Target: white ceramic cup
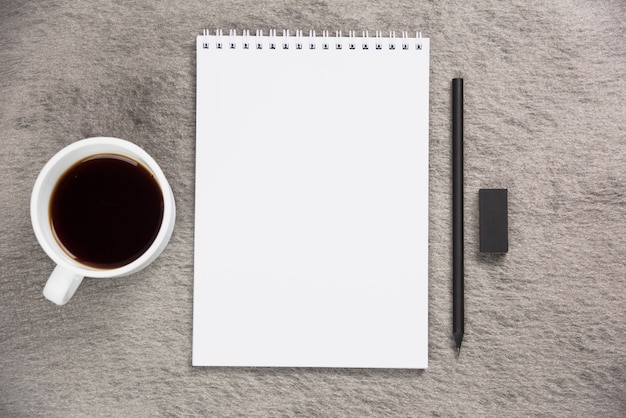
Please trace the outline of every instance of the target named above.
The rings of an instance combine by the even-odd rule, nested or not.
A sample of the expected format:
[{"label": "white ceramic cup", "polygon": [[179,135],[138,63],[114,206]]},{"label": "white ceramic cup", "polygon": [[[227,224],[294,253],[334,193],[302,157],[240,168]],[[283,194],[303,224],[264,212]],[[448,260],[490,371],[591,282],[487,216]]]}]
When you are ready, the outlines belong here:
[{"label": "white ceramic cup", "polygon": [[[138,146],[125,140],[108,137],[95,137],[81,140],[73,143],[61,150],[49,160],[40,173],[35,183],[31,197],[31,220],[35,234],[41,246],[47,254],[56,264],[42,292],[46,298],[59,305],[65,305],[73,295],[84,277],[103,278],[110,278],[130,275],[144,268],[157,258],[165,248],[171,236],[175,222],[175,203],[172,191],[162,171],[154,159]],[[108,269],[91,267],[80,263],[66,253],[56,239],[52,230],[49,206],[52,193],[59,179],[70,167],[90,156],[98,154],[116,154],[125,156],[140,163],[152,173],[162,191],[164,207],[162,222],[158,233],[153,243],[143,254],[133,261],[120,267]]]}]

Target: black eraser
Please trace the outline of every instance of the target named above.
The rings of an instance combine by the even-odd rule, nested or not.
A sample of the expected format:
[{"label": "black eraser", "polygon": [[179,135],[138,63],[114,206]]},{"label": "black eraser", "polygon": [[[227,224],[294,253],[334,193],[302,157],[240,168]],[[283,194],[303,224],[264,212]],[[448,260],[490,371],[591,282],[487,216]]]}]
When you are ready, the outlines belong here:
[{"label": "black eraser", "polygon": [[479,189],[479,214],[480,236],[480,252],[485,252],[504,253],[508,252],[508,216],[507,189]]}]

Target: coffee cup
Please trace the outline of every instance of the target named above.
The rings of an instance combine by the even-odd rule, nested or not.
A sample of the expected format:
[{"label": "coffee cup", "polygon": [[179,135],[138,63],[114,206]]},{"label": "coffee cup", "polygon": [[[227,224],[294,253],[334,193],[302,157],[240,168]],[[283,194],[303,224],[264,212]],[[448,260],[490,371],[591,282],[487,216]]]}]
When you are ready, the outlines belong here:
[{"label": "coffee cup", "polygon": [[77,141],[62,149],[45,164],[34,185],[31,197],[31,221],[37,240],[45,252],[56,264],[43,290],[44,297],[59,305],[65,305],[74,294],[84,277],[107,278],[126,276],[145,268],[161,254],[170,239],[175,224],[175,202],[170,185],[156,161],[140,147],[126,140],[108,137],[96,137]]}]

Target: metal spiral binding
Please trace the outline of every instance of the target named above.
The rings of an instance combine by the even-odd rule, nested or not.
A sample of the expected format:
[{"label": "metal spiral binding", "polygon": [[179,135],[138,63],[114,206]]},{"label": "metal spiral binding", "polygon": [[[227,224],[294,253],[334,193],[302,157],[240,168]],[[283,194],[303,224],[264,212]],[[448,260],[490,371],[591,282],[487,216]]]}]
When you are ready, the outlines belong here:
[{"label": "metal spiral binding", "polygon": [[298,50],[308,49],[313,50],[319,46],[322,50],[342,50],[347,39],[347,49],[353,51],[359,49],[368,51],[373,43],[373,49],[378,50],[388,49],[392,51],[397,49],[406,51],[410,49],[414,39],[415,50],[422,50],[421,32],[416,32],[414,37],[410,37],[408,31],[403,31],[400,38],[396,38],[396,31],[389,31],[385,37],[382,31],[376,31],[374,37],[370,37],[368,30],[361,32],[360,43],[355,31],[349,31],[347,37],[343,36],[342,31],[336,31],[332,37],[327,29],[323,31],[319,38],[315,30],[309,30],[308,35],[304,35],[302,30],[296,30],[293,36],[290,30],[282,30],[282,36],[277,36],[277,29],[270,29],[268,36],[264,35],[263,30],[256,30],[252,37],[249,30],[243,30],[240,36],[234,28],[229,31],[227,40],[222,29],[217,29],[213,36],[207,28],[202,33],[202,49],[212,48],[219,49],[262,49],[266,47],[271,50],[280,49],[285,50],[293,49]]}]

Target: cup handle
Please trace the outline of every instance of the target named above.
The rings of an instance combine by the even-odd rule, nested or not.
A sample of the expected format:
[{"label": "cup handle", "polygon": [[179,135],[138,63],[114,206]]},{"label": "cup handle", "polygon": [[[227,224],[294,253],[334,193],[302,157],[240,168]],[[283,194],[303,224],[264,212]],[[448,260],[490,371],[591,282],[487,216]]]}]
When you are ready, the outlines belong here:
[{"label": "cup handle", "polygon": [[43,295],[49,300],[58,305],[63,305],[67,303],[73,295],[82,281],[83,276],[57,265],[51,274],[43,290]]}]

